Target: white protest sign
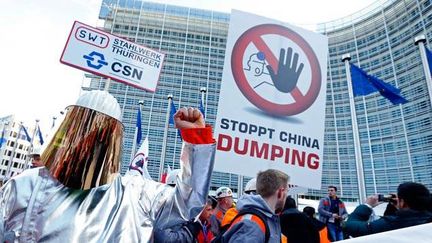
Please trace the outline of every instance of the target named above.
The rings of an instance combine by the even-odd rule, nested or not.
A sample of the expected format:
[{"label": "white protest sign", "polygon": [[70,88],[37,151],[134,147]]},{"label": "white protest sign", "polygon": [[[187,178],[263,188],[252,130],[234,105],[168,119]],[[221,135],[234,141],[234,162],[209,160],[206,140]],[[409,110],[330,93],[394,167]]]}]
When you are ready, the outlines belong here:
[{"label": "white protest sign", "polygon": [[257,172],[271,168],[286,172],[291,178],[290,183],[303,187],[319,189],[321,185],[321,179],[323,156],[328,40],[325,36],[274,20],[238,11],[232,11],[228,36],[225,60],[215,130],[217,146],[215,170],[255,177]]},{"label": "white protest sign", "polygon": [[153,92],[155,91],[159,78],[164,58],[164,54],[121,38],[103,31],[75,21],[60,59],[61,63],[111,79],[142,89]]}]

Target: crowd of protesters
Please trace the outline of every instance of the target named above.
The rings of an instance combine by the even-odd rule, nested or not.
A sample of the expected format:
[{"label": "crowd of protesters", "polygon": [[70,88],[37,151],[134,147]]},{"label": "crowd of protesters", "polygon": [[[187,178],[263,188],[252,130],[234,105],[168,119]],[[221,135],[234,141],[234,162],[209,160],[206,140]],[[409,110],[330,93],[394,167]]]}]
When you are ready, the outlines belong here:
[{"label": "crowd of protesters", "polygon": [[[201,243],[218,242],[303,242],[330,242],[432,222],[431,197],[430,191],[422,184],[410,182],[400,184],[396,193],[390,196],[372,195],[349,215],[344,203],[337,195],[337,186],[328,186],[328,195],[320,200],[317,210],[309,206],[300,211],[294,198],[288,196],[289,174],[273,169],[258,172],[256,177],[249,181],[242,196],[235,201],[233,191],[227,187],[219,187],[214,195],[207,195],[214,161],[215,142],[198,109],[182,108],[175,115],[175,123],[186,143],[181,160],[182,169],[174,171],[165,184],[134,174],[118,176],[119,150],[122,134],[119,106],[111,95],[101,92],[95,92],[79,99],[74,107],[69,111],[61,128],[42,156],[38,152],[33,155],[33,168],[11,179],[0,191],[0,242],[57,242],[61,239],[69,242],[197,242]],[[389,204],[383,217],[375,217],[373,208],[385,201]],[[60,149],[60,144],[70,146]],[[86,146],[73,146],[80,143]]]},{"label": "crowd of protesters", "polygon": [[[267,242],[314,243],[333,242],[356,237],[432,222],[432,198],[429,190],[422,184],[410,182],[400,184],[396,193],[385,197],[381,195],[373,195],[367,198],[366,202],[358,206],[352,213],[348,214],[344,203],[337,195],[337,186],[328,186],[328,195],[320,200],[318,210],[310,206],[304,207],[302,212],[298,210],[296,200],[287,195],[289,176],[281,171],[269,169],[258,173],[257,177],[248,182],[243,195],[235,203],[232,190],[227,187],[221,187],[217,189],[215,195],[209,195],[207,203],[200,216],[198,221],[194,222],[195,229],[190,231],[191,235],[195,234],[193,242]],[[378,217],[373,214],[373,208],[386,201],[388,204],[382,217]],[[170,242],[161,238],[159,242]]]},{"label": "crowd of protesters", "polygon": [[[410,182],[400,184],[396,193],[383,199],[381,195],[373,195],[367,198],[366,202],[358,206],[352,213],[348,214],[344,203],[337,195],[337,186],[328,186],[328,195],[320,200],[317,215],[315,208],[310,206],[304,207],[302,212],[298,210],[295,199],[290,196],[286,196],[287,190],[288,175],[276,170],[268,170],[258,173],[257,177],[252,180],[255,190],[247,191],[230,209],[214,209],[212,218],[221,218],[221,221],[215,220],[217,231],[209,234],[207,238],[197,237],[195,242],[287,242],[294,243],[333,242],[355,237],[393,230],[432,222],[432,198],[429,190],[422,184]],[[382,217],[378,217],[373,214],[373,208],[384,202],[389,203]],[[223,187],[216,191],[229,191],[228,194],[222,193],[223,198],[229,197],[229,201],[232,202],[232,193],[229,188]],[[217,199],[213,199],[213,208],[220,207],[221,196],[216,193]],[[202,224],[207,227],[215,225]]]}]

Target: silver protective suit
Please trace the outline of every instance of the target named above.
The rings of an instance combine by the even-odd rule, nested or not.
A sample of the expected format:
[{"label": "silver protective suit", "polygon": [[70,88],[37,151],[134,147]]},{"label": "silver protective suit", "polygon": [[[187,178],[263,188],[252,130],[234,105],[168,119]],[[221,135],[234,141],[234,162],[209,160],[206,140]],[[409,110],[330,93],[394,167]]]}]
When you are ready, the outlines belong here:
[{"label": "silver protective suit", "polygon": [[112,183],[86,190],[73,189],[66,187],[50,175],[49,171],[45,167],[26,170],[21,174],[9,180],[0,191],[0,242],[7,240],[14,242],[125,242],[151,242],[154,228],[163,229],[168,228],[195,217],[205,204],[214,162],[215,144],[197,145],[185,143],[182,150],[181,163],[182,169],[178,178],[177,184],[175,188],[144,178],[140,175],[128,174],[124,177],[118,176]]}]

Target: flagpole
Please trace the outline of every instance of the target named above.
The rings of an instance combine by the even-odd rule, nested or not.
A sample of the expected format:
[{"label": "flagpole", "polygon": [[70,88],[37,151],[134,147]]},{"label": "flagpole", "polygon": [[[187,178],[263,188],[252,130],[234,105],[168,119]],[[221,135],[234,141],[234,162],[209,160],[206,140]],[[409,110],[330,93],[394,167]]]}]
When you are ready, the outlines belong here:
[{"label": "flagpole", "polygon": [[206,110],[207,106],[206,99],[206,93],[207,89],[205,87],[201,87],[200,89],[201,97],[201,101],[203,105],[204,110],[205,114],[207,112]]},{"label": "flagpole", "polygon": [[432,80],[431,73],[430,73],[432,70],[430,70],[426,53],[425,45],[426,41],[426,39],[425,35],[419,35],[414,38],[415,44],[416,45],[418,45],[422,62],[423,66],[424,73],[426,78],[429,96],[431,104],[432,106]]},{"label": "flagpole", "polygon": [[159,180],[160,182],[162,178],[163,168],[164,170],[165,157],[167,141],[168,130],[169,126],[169,122],[171,107],[172,98],[173,98],[172,94],[170,94],[167,96],[168,102],[168,107],[167,111],[166,118],[164,133],[162,148],[161,155],[159,173]]},{"label": "flagpole", "polygon": [[243,194],[243,175],[238,175],[238,185],[237,198],[239,199]]},{"label": "flagpole", "polygon": [[104,90],[108,92],[109,92],[109,88],[111,80],[111,78],[108,78],[105,84],[105,86]]},{"label": "flagpole", "polygon": [[[137,146],[136,142],[138,134],[138,127],[135,127],[135,129],[133,143],[131,151],[131,157],[130,161],[132,161],[134,158],[136,151],[136,146]],[[139,102],[139,106],[140,112],[139,114],[141,114],[142,106],[144,103],[145,102],[140,100]]]},{"label": "flagpole", "polygon": [[23,169],[24,172],[24,170],[29,168],[29,164],[28,163],[30,158],[30,154],[32,151],[34,147],[34,139],[36,132],[38,128],[38,125],[40,120],[38,119],[36,119],[35,127],[33,132],[31,140],[29,149],[28,149],[25,161],[25,165]]},{"label": "flagpole", "polygon": [[355,146],[355,156],[357,171],[357,175],[359,191],[359,196],[360,204],[364,202],[366,198],[366,192],[364,178],[363,164],[361,155],[361,151],[358,127],[354,100],[354,96],[351,77],[349,62],[351,58],[349,53],[342,56],[342,62],[344,62],[346,71],[347,82],[349,97],[351,116],[352,125],[353,131],[353,135]]},{"label": "flagpole", "polygon": [[52,124],[49,130],[49,132],[45,133],[44,139],[52,137],[55,132],[55,130],[53,129],[57,128],[56,122],[57,120],[62,121],[62,120],[64,117],[64,112],[65,111],[61,110],[59,111],[59,115],[55,116],[57,115],[52,116]]},{"label": "flagpole", "polygon": [[53,122],[51,128],[52,130],[55,126],[55,122],[57,118],[56,116],[53,116],[52,119]]}]

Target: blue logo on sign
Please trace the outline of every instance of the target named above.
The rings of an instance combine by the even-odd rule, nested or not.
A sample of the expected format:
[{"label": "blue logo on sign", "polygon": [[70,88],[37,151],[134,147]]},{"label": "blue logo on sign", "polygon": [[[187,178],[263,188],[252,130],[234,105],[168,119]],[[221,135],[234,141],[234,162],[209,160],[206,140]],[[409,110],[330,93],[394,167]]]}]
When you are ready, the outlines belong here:
[{"label": "blue logo on sign", "polygon": [[87,60],[87,65],[92,68],[96,69],[100,69],[103,66],[108,64],[105,60],[104,55],[95,51],[94,51],[89,54],[90,55],[86,55],[82,56]]}]

